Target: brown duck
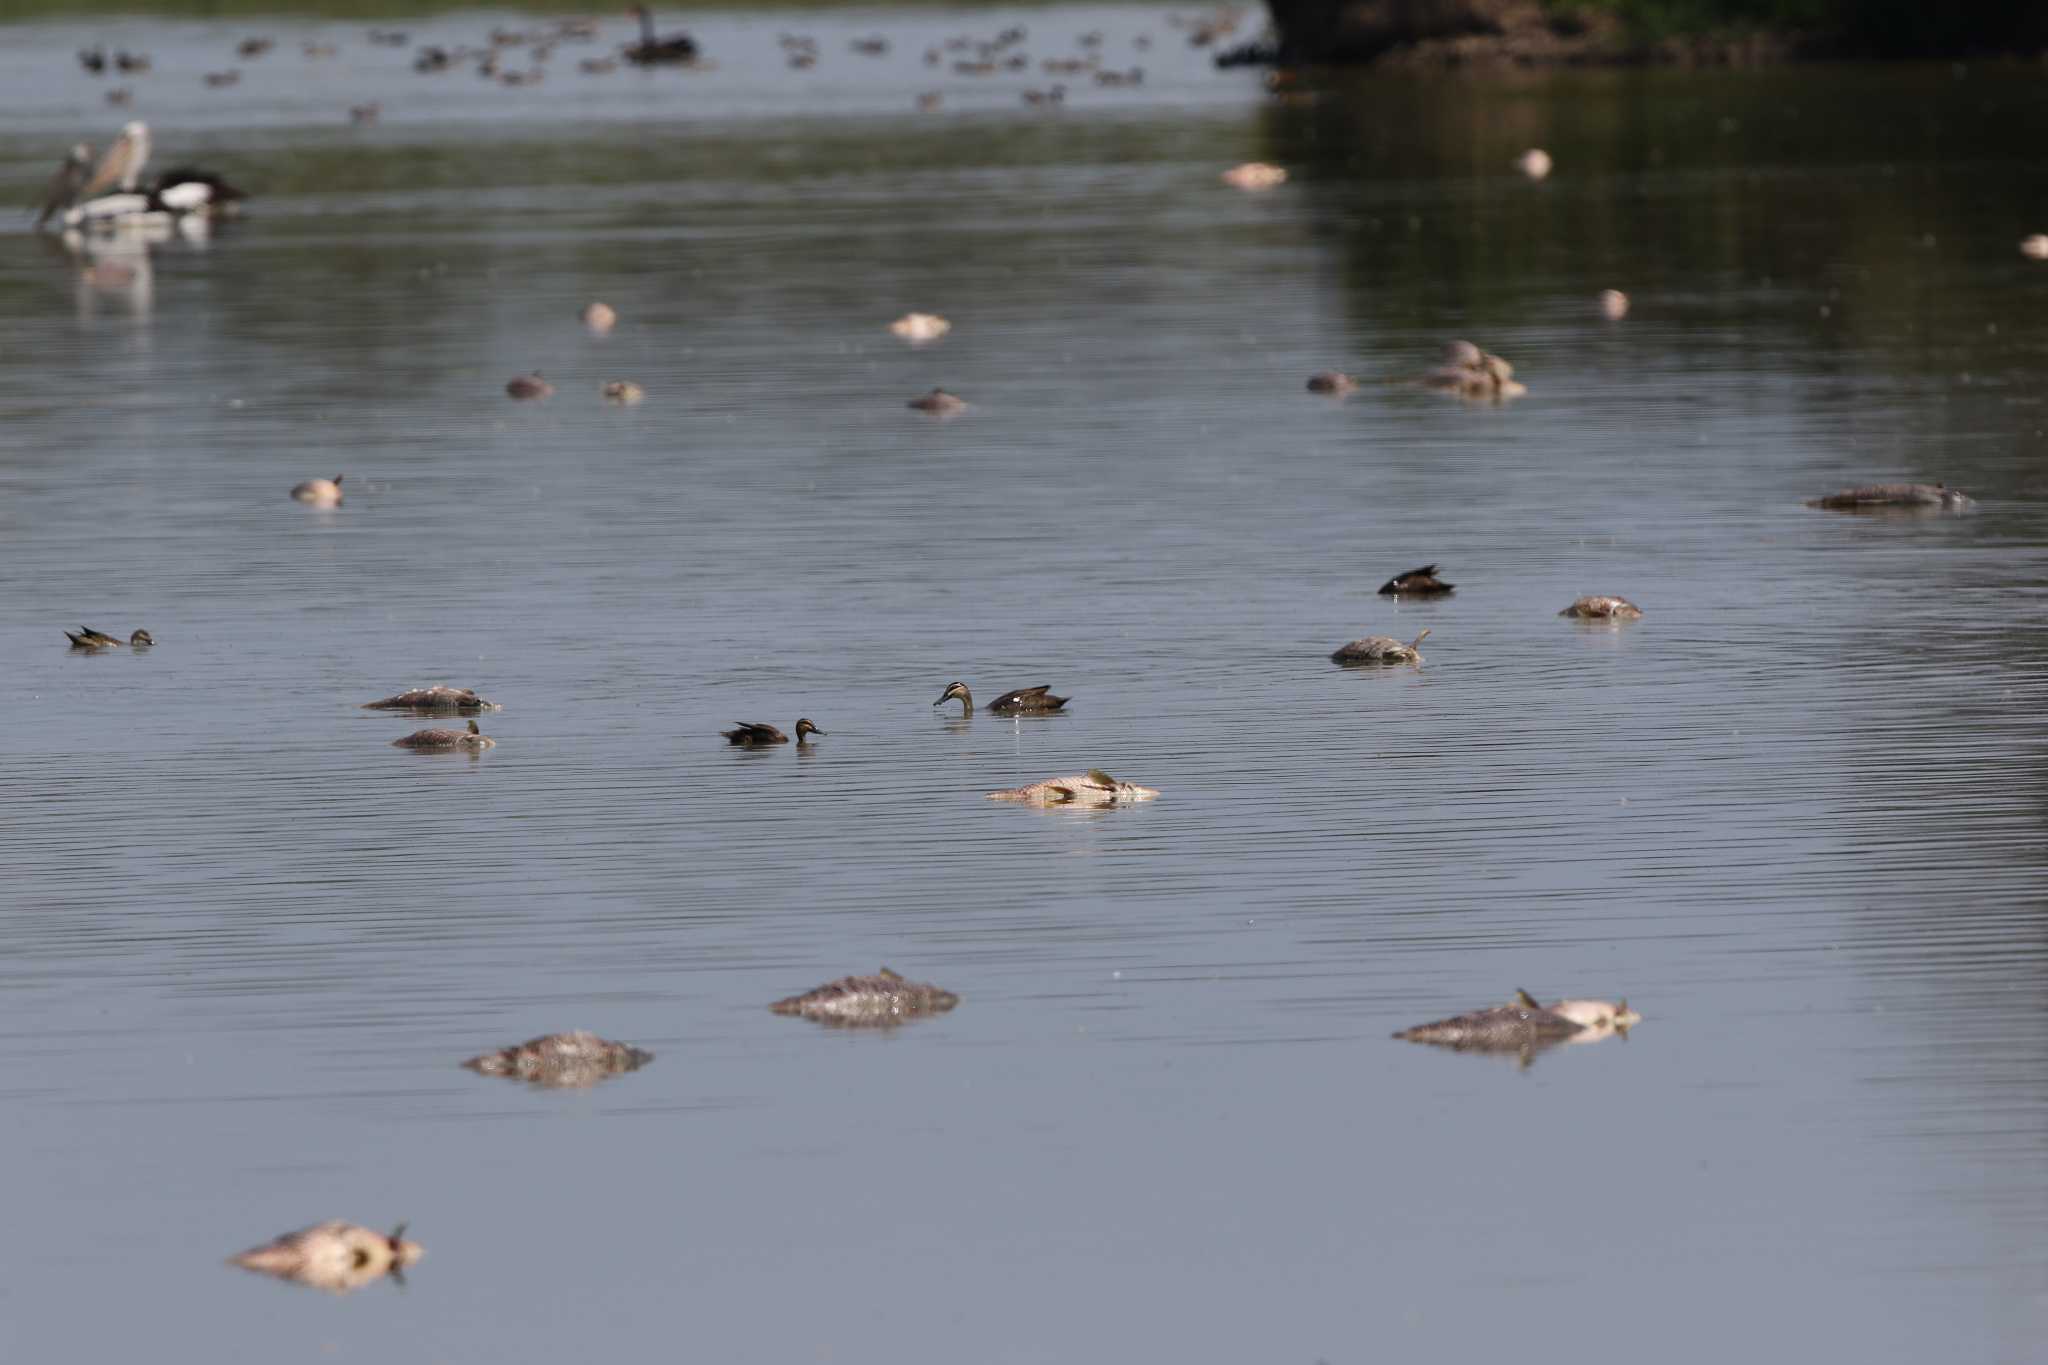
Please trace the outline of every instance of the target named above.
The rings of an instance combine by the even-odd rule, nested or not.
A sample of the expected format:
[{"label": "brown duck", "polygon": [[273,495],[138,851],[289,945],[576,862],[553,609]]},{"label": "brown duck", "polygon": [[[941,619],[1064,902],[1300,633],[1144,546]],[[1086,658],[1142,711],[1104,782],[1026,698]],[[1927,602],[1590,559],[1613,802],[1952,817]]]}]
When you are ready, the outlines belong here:
[{"label": "brown duck", "polygon": [[[1070,698],[1050,696],[1050,684],[1006,692],[987,705],[985,710],[998,714],[1037,713],[1060,711]],[[960,681],[954,681],[948,685],[941,697],[932,705],[939,706],[951,700],[961,700],[964,715],[973,712],[974,703],[967,685]]]},{"label": "brown duck", "polygon": [[[720,732],[731,745],[746,747],[757,747],[789,743],[790,736],[773,725],[740,722],[735,729]],[[795,726],[797,742],[802,745],[809,734],[823,735],[827,734],[808,719],[800,719]]]},{"label": "brown duck", "polygon": [[1397,596],[1402,595],[1424,596],[1433,595],[1447,595],[1455,591],[1455,585],[1441,581],[1436,575],[1438,565],[1430,564],[1398,575],[1391,579],[1378,590],[1379,595]]}]

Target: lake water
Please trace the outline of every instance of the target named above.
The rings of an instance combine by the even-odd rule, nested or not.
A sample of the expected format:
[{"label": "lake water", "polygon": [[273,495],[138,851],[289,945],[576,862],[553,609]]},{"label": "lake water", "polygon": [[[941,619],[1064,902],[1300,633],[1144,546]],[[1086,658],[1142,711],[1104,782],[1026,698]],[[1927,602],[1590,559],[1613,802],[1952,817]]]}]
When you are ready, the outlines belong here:
[{"label": "lake water", "polygon": [[[408,25],[412,48],[371,47],[360,24],[107,20],[0,29],[0,194],[28,204],[67,145],[149,119],[159,165],[207,164],[253,192],[247,220],[202,243],[172,241],[95,284],[51,237],[0,237],[0,1088],[13,1235],[0,1252],[0,1356],[17,1361],[971,1361],[2036,1360],[2048,1321],[2048,744],[2040,721],[2048,643],[2048,268],[2016,247],[2048,224],[2048,85],[2024,67],[1546,74],[1487,81],[1335,78],[1270,95],[1255,71],[1216,72],[1161,9],[691,15],[716,71],[579,74],[631,28],[557,50],[537,87],[410,71],[413,50],[537,20],[473,12]],[[1395,1043],[1392,1030],[1502,1000],[1624,994],[1646,1017],[1631,1037],[1514,1062]],[[228,1253],[326,1217],[410,1226],[429,1253],[408,1280],[336,1299],[222,1267]],[[888,1034],[833,1032],[768,1013],[770,1000],[881,963],[961,993],[956,1011]],[[481,1050],[578,1026],[653,1049],[652,1066],[585,1091],[534,1091],[456,1067]],[[1498,407],[1372,382],[1344,403],[1303,392],[1313,370],[1411,377],[1460,335],[1510,358],[1532,392]],[[501,701],[479,758],[391,749],[418,722],[358,704],[437,680]],[[1849,483],[1947,479],[1981,500],[1966,517],[1842,517],[1801,502]],[[1162,789],[1156,803],[1093,813],[1011,807],[984,792],[1093,766]],[[922,61],[931,44],[1019,24],[1032,70],[971,78]],[[954,677],[980,694],[1052,682],[1067,713],[1020,721],[930,705]],[[1358,672],[1326,661],[1346,639],[1431,630],[1421,667]],[[95,40],[153,53],[124,110],[69,55]],[[730,750],[721,727],[806,716],[830,733],[805,749]],[[1132,89],[1039,70],[1100,29],[1104,67],[1146,69]],[[1424,605],[1374,595],[1390,574],[1436,560],[1458,594]],[[1622,629],[1558,619],[1581,592],[1625,593],[1648,613]],[[152,630],[154,651],[69,652],[61,629]],[[952,335],[914,350],[885,330],[911,308],[946,314]],[[1286,186],[1244,195],[1216,177],[1249,158],[1288,166]],[[343,508],[295,505],[291,485],[340,472]],[[903,406],[937,384],[975,405],[951,422]],[[537,366],[559,394],[514,405],[503,382]],[[782,32],[818,38],[815,70],[785,64]],[[1558,169],[1532,184],[1509,163],[1536,144]],[[594,298],[622,317],[600,340],[576,316]],[[644,384],[643,406],[604,406],[608,379]],[[1594,308],[1609,286],[1635,300],[1620,324]]]}]

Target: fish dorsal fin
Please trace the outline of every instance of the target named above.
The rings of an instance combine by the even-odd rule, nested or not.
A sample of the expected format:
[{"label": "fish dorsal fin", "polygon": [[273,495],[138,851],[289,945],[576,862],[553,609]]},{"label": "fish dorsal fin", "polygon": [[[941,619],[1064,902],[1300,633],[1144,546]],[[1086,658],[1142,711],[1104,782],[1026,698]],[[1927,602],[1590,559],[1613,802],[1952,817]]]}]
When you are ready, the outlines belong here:
[{"label": "fish dorsal fin", "polygon": [[1539,1009],[1543,1008],[1539,1002],[1524,989],[1517,987],[1515,993],[1516,999],[1519,1004],[1529,1009]]},{"label": "fish dorsal fin", "polygon": [[1103,787],[1114,789],[1118,784],[1117,780],[1105,771],[1099,768],[1091,768],[1088,773],[1090,779]]}]

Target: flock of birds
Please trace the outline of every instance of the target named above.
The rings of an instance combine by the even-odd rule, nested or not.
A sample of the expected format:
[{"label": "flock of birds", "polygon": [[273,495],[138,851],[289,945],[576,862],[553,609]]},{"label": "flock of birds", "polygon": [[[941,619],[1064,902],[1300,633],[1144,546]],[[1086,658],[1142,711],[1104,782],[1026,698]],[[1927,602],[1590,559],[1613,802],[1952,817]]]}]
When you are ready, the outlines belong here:
[{"label": "flock of birds", "polygon": [[[601,22],[592,16],[563,18],[529,30],[496,27],[475,44],[414,43],[410,33],[373,28],[365,35],[371,46],[412,50],[412,70],[424,76],[467,69],[485,80],[512,87],[538,85],[546,79],[550,57],[565,44],[587,44],[601,37]],[[923,53],[923,66],[969,78],[1039,71],[1048,76],[1091,80],[1103,89],[1143,85],[1143,66],[1118,67],[1107,60],[1107,39],[1099,29],[1078,35],[1080,55],[1033,58],[1023,50],[1029,31],[1020,24],[987,38],[961,33],[932,44]],[[635,2],[626,12],[638,22],[638,36],[607,55],[580,57],[576,69],[587,77],[634,68],[713,69],[696,39],[687,32],[661,33],[648,7]],[[1204,14],[1168,16],[1166,24],[1183,32],[1189,45],[1206,49],[1239,32],[1247,10],[1226,5]],[[89,76],[142,76],[155,69],[150,55],[96,46],[78,52],[79,65]],[[819,66],[821,47],[815,36],[784,32],[776,41],[787,68],[805,72]],[[235,43],[234,54],[243,64],[263,59],[279,46],[274,37],[250,36]],[[893,50],[887,37],[871,34],[850,39],[848,50],[859,57],[880,58]],[[243,68],[232,66],[201,73],[200,80],[207,89],[226,89],[240,84]],[[1065,83],[1020,92],[1026,105],[1057,105],[1065,102]],[[308,40],[299,45],[307,61],[331,61],[340,51],[332,41]],[[349,117],[355,123],[374,123],[382,114],[381,102],[350,105]],[[126,107],[135,101],[135,87],[121,84],[106,91],[107,103]],[[915,96],[916,108],[928,111],[942,107],[943,92],[926,90]],[[1137,34],[1130,43],[1137,52],[1151,49],[1151,35]]]}]

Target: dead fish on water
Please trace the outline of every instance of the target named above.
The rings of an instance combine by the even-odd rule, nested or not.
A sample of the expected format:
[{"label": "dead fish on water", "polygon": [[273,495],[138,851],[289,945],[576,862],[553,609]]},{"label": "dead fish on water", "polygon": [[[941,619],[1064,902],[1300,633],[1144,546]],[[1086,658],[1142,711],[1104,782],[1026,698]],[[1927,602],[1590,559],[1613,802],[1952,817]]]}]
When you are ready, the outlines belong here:
[{"label": "dead fish on water", "polygon": [[1042,806],[1107,806],[1154,799],[1161,794],[1156,790],[1115,778],[1098,767],[1083,775],[1050,779],[1013,789],[998,790],[987,794],[989,799],[1022,802]]},{"label": "dead fish on water", "polygon": [[465,713],[501,710],[499,705],[482,698],[472,689],[440,685],[413,688],[370,703],[362,704],[362,709],[379,709],[445,713]]},{"label": "dead fish on water", "polygon": [[337,1294],[352,1291],[388,1274],[402,1285],[404,1269],[418,1261],[425,1252],[419,1244],[404,1239],[406,1225],[402,1223],[388,1235],[336,1219],[280,1236],[271,1242],[230,1258],[230,1264]]},{"label": "dead fish on water", "polygon": [[1617,621],[1640,619],[1644,614],[1642,609],[1627,599],[1611,595],[1591,595],[1581,597],[1559,612],[1560,616],[1580,619]]},{"label": "dead fish on water", "polygon": [[635,1070],[653,1060],[650,1052],[581,1030],[533,1038],[527,1042],[465,1060],[462,1065],[481,1074],[519,1079],[544,1088],[585,1088],[614,1075]]},{"label": "dead fish on water", "polygon": [[462,750],[478,752],[495,746],[495,740],[482,735],[476,720],[470,720],[466,732],[447,729],[429,729],[421,730],[392,742],[393,746],[423,751],[443,751]]},{"label": "dead fish on water", "polygon": [[842,1027],[889,1027],[916,1017],[946,1012],[958,1005],[959,995],[929,984],[912,982],[885,966],[874,976],[848,976],[770,1005],[774,1013],[803,1017],[823,1024]]},{"label": "dead fish on water", "polygon": [[342,484],[345,475],[337,474],[331,479],[311,479],[294,486],[291,490],[291,498],[317,507],[332,507],[341,505],[344,499]]},{"label": "dead fish on water", "polygon": [[1855,487],[1806,502],[1805,506],[1835,510],[1875,510],[1896,509],[1963,510],[1975,501],[1959,490],[1949,488],[1944,484],[1900,484],[1896,483]]},{"label": "dead fish on water", "polygon": [[1330,656],[1332,661],[1341,664],[1384,664],[1421,663],[1419,645],[1431,631],[1425,627],[1410,644],[1385,636],[1369,636],[1342,645]]},{"label": "dead fish on water", "polygon": [[1405,1029],[1392,1035],[1396,1039],[1446,1047],[1452,1050],[1523,1054],[1525,1059],[1536,1051],[1565,1042],[1593,1042],[1617,1035],[1626,1038],[1629,1029],[1640,1022],[1640,1015],[1629,1009],[1626,1000],[1611,1002],[1587,999],[1566,999],[1545,1007],[1526,991],[1517,989],[1513,1002]]}]

